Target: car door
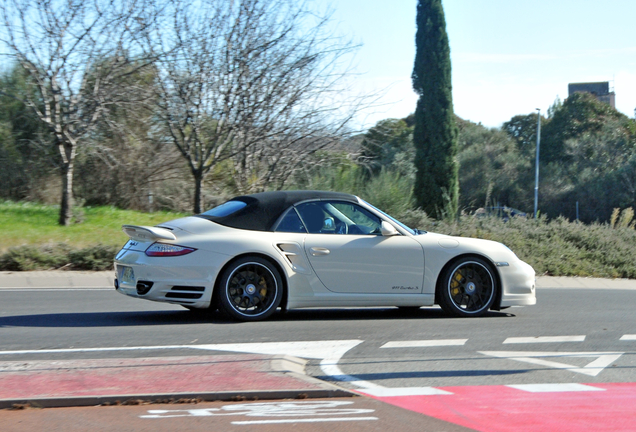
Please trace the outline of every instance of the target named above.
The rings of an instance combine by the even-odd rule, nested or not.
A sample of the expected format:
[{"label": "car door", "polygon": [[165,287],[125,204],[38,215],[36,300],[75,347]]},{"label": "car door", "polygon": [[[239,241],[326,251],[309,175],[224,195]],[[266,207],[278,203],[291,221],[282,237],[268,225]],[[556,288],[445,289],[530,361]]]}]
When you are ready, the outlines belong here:
[{"label": "car door", "polygon": [[331,291],[339,293],[388,294],[412,294],[422,292],[424,265],[424,255],[421,245],[413,239],[403,235],[383,236],[380,229],[381,219],[357,204],[345,202],[330,202],[323,201],[300,204],[296,207],[308,231],[304,244],[305,252],[314,271],[323,284]]}]

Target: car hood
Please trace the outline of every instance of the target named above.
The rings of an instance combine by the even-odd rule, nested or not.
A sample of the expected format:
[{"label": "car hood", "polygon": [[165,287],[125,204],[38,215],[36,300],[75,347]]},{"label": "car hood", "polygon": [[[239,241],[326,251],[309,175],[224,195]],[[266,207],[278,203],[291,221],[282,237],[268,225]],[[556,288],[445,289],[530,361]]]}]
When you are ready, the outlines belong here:
[{"label": "car hood", "polygon": [[509,259],[517,256],[509,248],[502,243],[490,240],[462,237],[451,236],[437,233],[428,232],[425,234],[413,237],[425,247],[435,246],[445,249],[458,249],[461,253],[468,252],[473,252],[480,253],[495,259]]}]

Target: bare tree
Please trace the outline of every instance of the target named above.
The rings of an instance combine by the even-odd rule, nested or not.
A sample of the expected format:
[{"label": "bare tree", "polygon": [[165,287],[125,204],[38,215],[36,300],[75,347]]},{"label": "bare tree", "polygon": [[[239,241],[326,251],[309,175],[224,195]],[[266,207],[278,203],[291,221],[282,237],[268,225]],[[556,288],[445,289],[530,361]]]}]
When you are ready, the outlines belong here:
[{"label": "bare tree", "polygon": [[[204,0],[174,4],[165,26],[157,26],[158,33],[146,33],[149,53],[168,52],[157,64],[159,82],[158,115],[170,138],[188,164],[195,183],[194,212],[201,212],[201,188],[206,175],[222,161],[231,161],[236,189],[241,192],[281,187],[303,158],[336,141],[343,135],[356,107],[343,104],[340,91],[348,72],[348,56],[356,47],[328,32],[328,19],[315,14],[294,0]],[[332,102],[339,97],[339,105]]]},{"label": "bare tree", "polygon": [[0,26],[0,38],[8,54],[28,73],[31,85],[35,86],[34,96],[24,101],[52,133],[61,158],[62,190],[59,223],[67,226],[72,218],[74,160],[78,149],[109,107],[135,101],[129,85],[124,92],[121,85],[127,76],[148,65],[138,57],[137,41],[152,23],[148,13],[141,19],[138,11],[147,10],[143,0],[120,1],[116,0],[3,0],[0,4],[2,19]]}]

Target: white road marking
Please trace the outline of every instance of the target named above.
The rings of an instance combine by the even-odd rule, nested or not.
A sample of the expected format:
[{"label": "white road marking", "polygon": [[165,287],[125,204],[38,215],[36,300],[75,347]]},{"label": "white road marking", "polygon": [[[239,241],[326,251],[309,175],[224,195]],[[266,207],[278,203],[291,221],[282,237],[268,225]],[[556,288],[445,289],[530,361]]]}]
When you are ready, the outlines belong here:
[{"label": "white road marking", "polygon": [[373,421],[379,419],[376,417],[352,417],[348,418],[345,417],[341,418],[325,418],[303,419],[295,419],[273,420],[266,420],[244,421],[235,421],[231,424],[238,425],[244,425],[267,424],[275,424],[298,423],[307,423],[330,422],[357,421]]},{"label": "white road marking", "polygon": [[284,354],[302,358],[311,359],[339,358],[352,348],[363,342],[362,340],[328,340],[325,341],[274,342],[260,343],[213,344],[192,345],[188,348],[208,350],[223,351],[263,354],[275,355]]},{"label": "white road marking", "polygon": [[[608,366],[618,359],[624,353],[612,352],[526,352],[504,351],[480,351],[479,353],[490,356],[529,363],[556,369],[562,369],[591,376],[596,376]],[[596,359],[582,368],[580,367],[559,362],[543,360],[538,357],[578,358],[596,357]]]},{"label": "white road marking", "polygon": [[249,353],[275,355],[282,354],[311,359],[321,359],[321,369],[334,380],[348,382],[362,388],[375,389],[384,387],[343,373],[338,366],[339,359],[348,351],[362,342],[362,340],[334,340],[330,341],[312,341],[257,343],[219,344],[152,346],[93,348],[50,349],[46,350],[30,350],[0,351],[0,355],[34,354],[47,353],[75,353],[121,351],[185,349],[192,349]]},{"label": "white road marking", "polygon": [[138,416],[145,419],[156,419],[182,417],[235,416],[254,417],[279,417],[275,420],[255,420],[233,421],[232,424],[240,425],[263,424],[304,423],[348,421],[367,421],[378,420],[378,417],[345,417],[347,416],[374,413],[375,409],[361,408],[355,408],[352,401],[321,400],[316,401],[297,401],[261,402],[227,405],[217,408],[213,408],[178,410],[148,410],[146,415]]},{"label": "white road marking", "polygon": [[406,387],[404,388],[385,388],[371,389],[359,390],[358,392],[367,395],[379,397],[410,396],[417,396],[440,395],[452,395],[453,393],[433,387]]},{"label": "white road marking", "polygon": [[13,355],[30,354],[53,353],[73,353],[96,352],[125,351],[150,350],[173,349],[184,349],[192,347],[188,345],[170,345],[168,346],[148,346],[126,347],[115,347],[93,348],[80,348],[58,349],[23,350],[7,351],[0,351],[0,355]]},{"label": "white road marking", "polygon": [[570,392],[593,391],[605,391],[605,389],[577,383],[555,383],[553,384],[535,384],[513,385],[506,385],[509,387],[528,392],[536,393],[551,392]]},{"label": "white road marking", "polygon": [[388,342],[379,348],[406,348],[429,347],[454,346],[462,346],[466,343],[468,339],[447,339],[445,340],[422,340],[404,341],[400,341]]},{"label": "white road marking", "polygon": [[322,371],[331,378],[335,380],[349,383],[365,389],[386,389],[383,386],[370,382],[362,380],[354,376],[345,374],[341,370],[338,365],[341,356],[339,357],[334,357],[321,360],[320,366]]},{"label": "white road marking", "polygon": [[154,346],[118,347],[90,348],[80,348],[58,349],[1,351],[0,355],[32,354],[47,353],[75,353],[121,351],[156,350],[187,349],[193,349],[219,351],[224,351],[274,355],[281,354],[291,355],[303,358],[322,359],[326,356],[335,356],[340,357],[351,348],[363,342],[362,340],[337,340],[331,341],[290,342],[270,343],[218,344],[180,345]]},{"label": "white road marking", "polygon": [[549,343],[572,342],[581,342],[585,340],[586,336],[584,335],[579,335],[577,336],[550,336],[528,337],[511,337],[506,339],[502,344],[541,343]]},{"label": "white road marking", "polygon": [[632,334],[626,334],[621,337],[620,340],[628,340],[626,341],[636,340],[636,335]]}]

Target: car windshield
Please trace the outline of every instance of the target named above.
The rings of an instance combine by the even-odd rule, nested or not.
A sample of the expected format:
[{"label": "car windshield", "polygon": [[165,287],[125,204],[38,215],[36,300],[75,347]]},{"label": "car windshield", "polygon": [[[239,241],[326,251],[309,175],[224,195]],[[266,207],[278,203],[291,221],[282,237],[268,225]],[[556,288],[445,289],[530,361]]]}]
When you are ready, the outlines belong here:
[{"label": "car windshield", "polygon": [[401,222],[379,209],[374,206],[363,200],[361,200],[362,202],[373,209],[379,213],[383,215],[401,227],[408,232],[413,235],[417,235],[426,233],[426,231],[422,231],[417,229],[414,229],[410,228]]}]

